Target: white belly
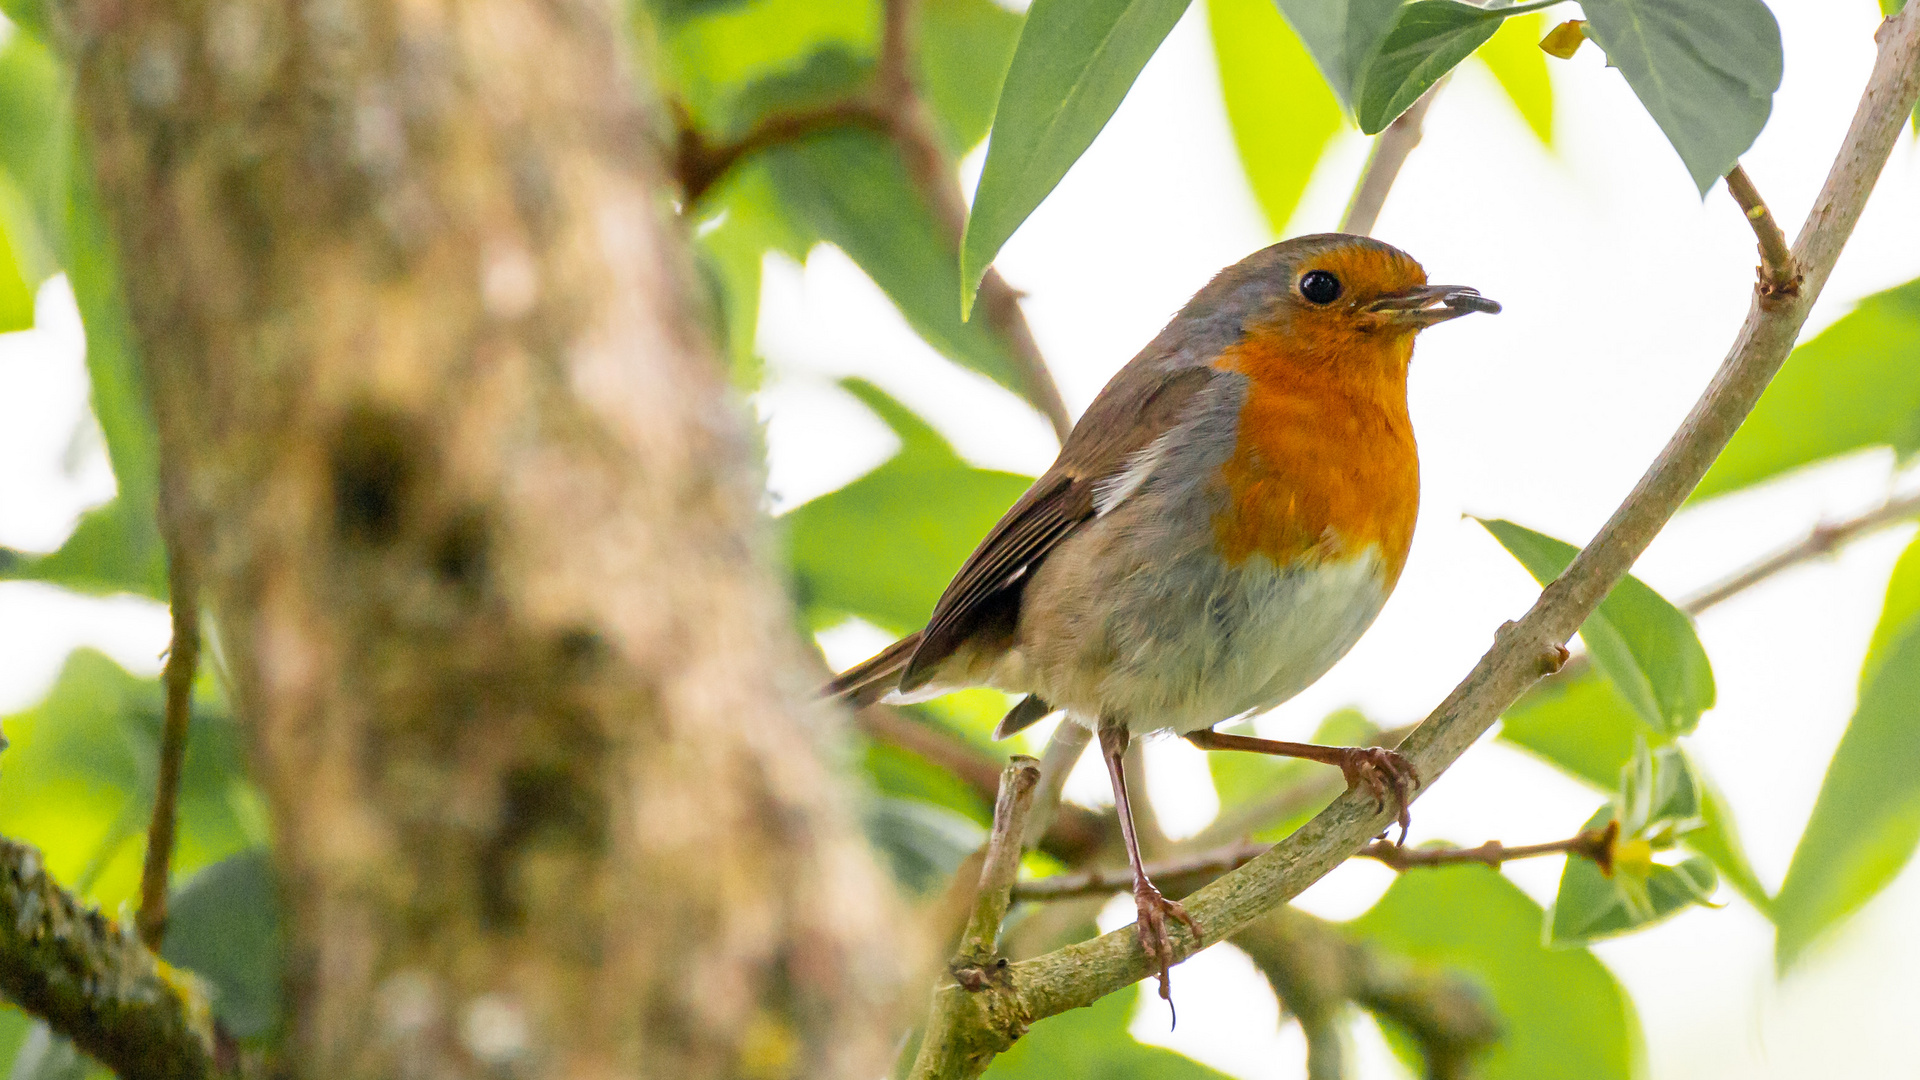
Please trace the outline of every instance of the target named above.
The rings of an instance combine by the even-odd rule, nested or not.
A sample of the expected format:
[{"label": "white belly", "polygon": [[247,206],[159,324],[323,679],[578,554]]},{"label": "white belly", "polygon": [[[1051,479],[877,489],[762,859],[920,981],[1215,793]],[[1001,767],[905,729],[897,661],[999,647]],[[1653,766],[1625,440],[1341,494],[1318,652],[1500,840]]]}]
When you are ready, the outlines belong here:
[{"label": "white belly", "polygon": [[1083,613],[1090,647],[1074,650],[1075,656],[1023,657],[1021,680],[1051,703],[1086,721],[1123,719],[1131,730],[1190,732],[1281,703],[1314,682],[1351,648],[1383,607],[1387,592],[1381,559],[1372,551],[1345,561],[1283,571],[1257,555],[1236,569],[1225,568],[1210,552],[1119,581]]}]

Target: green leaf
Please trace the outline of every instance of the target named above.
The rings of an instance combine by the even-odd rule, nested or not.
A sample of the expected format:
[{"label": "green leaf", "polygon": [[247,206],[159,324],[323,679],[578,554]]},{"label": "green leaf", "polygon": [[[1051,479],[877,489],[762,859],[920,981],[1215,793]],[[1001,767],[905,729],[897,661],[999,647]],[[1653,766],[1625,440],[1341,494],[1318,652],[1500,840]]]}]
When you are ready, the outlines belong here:
[{"label": "green leaf", "polygon": [[[1791,966],[1820,935],[1858,909],[1887,885],[1908,861],[1920,839],[1920,617],[1909,614],[1896,630],[1886,630],[1886,617],[1874,636],[1880,650],[1869,679],[1864,680],[1856,710],[1828,767],[1811,816],[1797,846],[1775,904],[1776,961],[1782,971]],[[1902,605],[1890,604],[1888,613],[1898,617]]]},{"label": "green leaf", "polygon": [[1907,634],[1920,614],[1920,533],[1913,540],[1898,559],[1890,576],[1881,614],[1873,632],[1862,668],[1859,684],[1862,694],[1882,667],[1890,650]]},{"label": "green leaf", "polygon": [[1486,65],[1528,125],[1544,146],[1551,147],[1553,142],[1553,96],[1546,55],[1538,44],[1547,29],[1545,16],[1536,14],[1509,18],[1476,54]]},{"label": "green leaf", "polygon": [[[8,717],[0,725],[10,742],[0,773],[0,831],[41,848],[51,873],[110,909],[134,894],[139,877],[140,837],[151,811],[163,697],[158,679],[138,679],[98,652],[84,648],[71,654],[49,694],[36,706]],[[182,875],[260,842],[263,834],[256,795],[244,776],[237,732],[209,677],[198,686],[179,803],[180,830],[173,864]]]},{"label": "green leaf", "polygon": [[885,860],[896,881],[913,896],[926,898],[944,887],[966,857],[986,840],[986,830],[977,822],[946,807],[914,799],[879,796],[868,801],[862,816],[867,838]]},{"label": "green leaf", "polygon": [[1031,482],[1029,478],[966,466],[936,432],[872,385],[851,379],[844,385],[884,419],[904,443],[899,453],[882,466],[838,490],[804,504],[784,516],[799,601],[816,628],[848,615],[857,615],[898,634],[923,626],[944,587],[975,545]]},{"label": "green leaf", "polygon": [[1108,995],[1086,1008],[1072,1010],[1039,1022],[1004,1053],[998,1056],[985,1074],[986,1080],[1232,1080],[1226,1075],[1170,1050],[1140,1043],[1130,1034],[1129,1025],[1142,991],[1139,984]]},{"label": "green leaf", "polygon": [[1920,279],[1865,298],[1852,312],[1794,350],[1757,405],[1690,497],[1697,502],[1778,476],[1811,463],[1867,447],[1890,446],[1902,457],[1920,449],[1920,283]]},{"label": "green leaf", "polygon": [[1658,747],[1671,737],[1647,723],[1609,679],[1589,669],[1576,677],[1542,681],[1502,716],[1499,739],[1525,748],[1572,775],[1602,789],[1611,790],[1617,783],[1621,768],[1631,757],[1637,739]]},{"label": "green leaf", "polygon": [[1317,72],[1304,46],[1277,12],[1271,0],[1208,0],[1207,13],[1228,117],[1243,169],[1273,233],[1283,234],[1319,160],[1343,122],[1342,107]]},{"label": "green leaf", "polygon": [[669,83],[700,130],[735,139],[769,110],[834,99],[860,87],[869,72],[880,38],[879,4],[823,3],[816,0],[756,0],[728,7],[712,5],[698,17],[674,24],[664,37],[661,60]]},{"label": "green leaf", "polygon": [[1581,0],[1591,38],[1600,45],[1677,151],[1702,195],[1735,164],[1765,126],[1782,73],[1782,46],[1777,22],[1762,0]]},{"label": "green leaf", "polygon": [[242,1039],[260,1038],[277,1031],[281,1019],[283,943],[278,893],[268,852],[258,848],[238,853],[195,874],[171,899],[162,957],[171,964],[190,969],[205,978],[213,990],[213,1010],[228,1031]]},{"label": "green leaf", "polygon": [[0,168],[17,184],[45,228],[56,226],[64,211],[67,183],[62,162],[69,132],[67,94],[59,62],[40,36],[17,27],[0,48]]},{"label": "green leaf", "polygon": [[34,323],[34,294],[24,275],[4,222],[0,222],[0,334],[31,328]]},{"label": "green leaf", "polygon": [[1403,8],[1373,57],[1366,62],[1355,99],[1355,113],[1362,132],[1372,135],[1381,131],[1451,69],[1491,38],[1504,18],[1500,13],[1458,0],[1414,0]]},{"label": "green leaf", "polygon": [[[1617,857],[1611,876],[1586,858],[1568,857],[1551,914],[1549,941],[1556,947],[1577,945],[1638,930],[1663,920],[1689,906],[1708,902],[1718,882],[1712,864],[1705,857],[1693,856],[1672,865],[1655,862],[1643,863]],[[1586,822],[1585,829],[1603,828],[1616,812],[1613,806],[1603,806]]]},{"label": "green leaf", "polygon": [[1466,974],[1485,988],[1506,1033],[1478,1064],[1474,1075],[1485,1080],[1615,1080],[1635,1075],[1640,1041],[1639,1024],[1625,992],[1601,963],[1586,950],[1550,950],[1542,944],[1542,909],[1500,874],[1484,866],[1465,865],[1400,874],[1375,906],[1349,925],[1353,931],[1416,962],[1441,966]]},{"label": "green leaf", "polygon": [[168,588],[165,552],[151,508],[135,506],[128,498],[119,497],[84,513],[74,531],[56,552],[34,556],[0,547],[0,579],[44,581],[87,594],[131,593],[165,601]]},{"label": "green leaf", "polygon": [[1049,194],[1108,121],[1147,62],[1188,6],[1189,0],[1034,0],[1001,90],[986,158],[962,244],[960,297],[963,316],[971,311],[973,299],[985,272],[1004,243]]},{"label": "green leaf", "polygon": [[1677,747],[1667,746],[1654,751],[1641,742],[1622,770],[1615,812],[1624,836],[1639,837],[1671,823],[1696,821],[1700,811],[1700,798],[1697,785],[1687,761]]},{"label": "green leaf", "polygon": [[990,0],[931,0],[921,5],[919,59],[927,97],[949,153],[958,158],[985,139],[993,118],[995,104],[1020,36],[1023,17]]},{"label": "green leaf", "polygon": [[[1590,670],[1574,678],[1543,682],[1503,715],[1498,738],[1523,748],[1572,776],[1606,792],[1616,787],[1623,768],[1632,758],[1637,740],[1657,749],[1670,743],[1671,737],[1648,726],[1608,679]],[[1763,913],[1770,911],[1771,900],[1745,854],[1731,810],[1696,762],[1687,764],[1699,785],[1701,826],[1681,837],[1686,847],[1708,857],[1736,890]]]},{"label": "green leaf", "polygon": [[809,229],[844,250],[891,299],[918,334],[947,357],[1024,396],[1030,393],[1024,375],[999,336],[984,321],[963,322],[953,300],[959,285],[953,242],[913,185],[890,142],[865,131],[843,131],[772,150],[766,157],[784,206]]},{"label": "green leaf", "polygon": [[[1652,727],[1669,734],[1683,734],[1694,729],[1701,713],[1714,704],[1715,690],[1710,663],[1687,616],[1634,576],[1623,578],[1579,631],[1596,666],[1612,680],[1623,696]],[[1514,555],[1543,587],[1557,577],[1578,553],[1574,546],[1503,520],[1482,520],[1482,524]]]},{"label": "green leaf", "polygon": [[1355,111],[1364,70],[1393,26],[1403,0],[1273,0],[1284,17],[1302,41],[1328,85],[1348,110]]},{"label": "green leaf", "polygon": [[761,270],[768,251],[778,251],[800,261],[816,238],[786,213],[764,162],[749,162],[739,166],[721,186],[702,200],[701,206],[710,211],[695,232],[697,249],[718,289],[724,335],[735,385],[742,390],[757,388],[761,379],[755,344],[760,302]]}]

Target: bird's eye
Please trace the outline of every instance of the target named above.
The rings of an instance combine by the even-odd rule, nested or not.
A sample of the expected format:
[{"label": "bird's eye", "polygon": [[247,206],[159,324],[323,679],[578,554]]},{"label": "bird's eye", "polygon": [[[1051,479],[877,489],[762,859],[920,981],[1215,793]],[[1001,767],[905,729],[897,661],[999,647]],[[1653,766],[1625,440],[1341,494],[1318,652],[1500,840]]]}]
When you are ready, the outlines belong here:
[{"label": "bird's eye", "polygon": [[1301,295],[1310,302],[1319,305],[1330,304],[1341,295],[1342,287],[1338,278],[1333,274],[1324,270],[1311,270],[1300,278],[1298,285]]}]

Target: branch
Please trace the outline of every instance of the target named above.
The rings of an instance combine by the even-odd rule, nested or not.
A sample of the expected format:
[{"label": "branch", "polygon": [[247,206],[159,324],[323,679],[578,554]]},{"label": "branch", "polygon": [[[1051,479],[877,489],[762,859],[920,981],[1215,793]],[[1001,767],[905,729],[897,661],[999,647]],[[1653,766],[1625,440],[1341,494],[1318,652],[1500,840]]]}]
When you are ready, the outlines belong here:
[{"label": "branch", "polygon": [[[1410,848],[1378,840],[1354,853],[1354,857],[1374,858],[1398,871],[1462,863],[1480,863],[1497,869],[1505,861],[1562,853],[1574,854],[1608,867],[1618,824],[1611,823],[1605,828],[1586,831],[1564,840],[1511,848],[1493,840],[1474,848],[1442,847]],[[1147,876],[1176,899],[1251,861],[1275,846],[1267,843],[1243,842],[1147,865]],[[1132,888],[1131,872],[1125,868],[1108,868],[1056,875],[1013,885],[1014,900],[1048,901],[1109,894]]]},{"label": "branch", "polygon": [[1039,761],[1025,755],[1013,755],[1001,776],[994,819],[980,873],[974,906],[955,959],[956,967],[984,968],[993,962],[1000,925],[1010,904],[1010,890],[1018,872],[1026,819],[1040,775]]},{"label": "branch", "polygon": [[[1146,867],[1148,875],[1167,895],[1178,898],[1225,873],[1246,864],[1267,851],[1273,845],[1265,843],[1245,842],[1196,854],[1150,864]],[[1048,901],[1104,895],[1127,890],[1132,887],[1131,870],[1122,867],[1061,874],[1015,884],[1012,891],[1013,899],[1024,901]]]},{"label": "branch", "polygon": [[1377,137],[1339,228],[1341,232],[1365,235],[1373,230],[1388,194],[1406,160],[1421,140],[1424,117],[1448,78],[1443,76]]},{"label": "branch", "polygon": [[1482,992],[1470,981],[1384,953],[1348,936],[1338,926],[1284,905],[1242,929],[1232,940],[1260,969],[1284,1004],[1300,1019],[1309,1042],[1309,1076],[1338,1075],[1337,1071],[1326,1071],[1328,1062],[1337,1070],[1340,1050],[1337,1028],[1332,1028],[1340,1006],[1351,1000],[1410,1034],[1421,1046],[1430,1077],[1439,1080],[1467,1077],[1475,1058],[1495,1043],[1501,1033],[1499,1020]]},{"label": "branch", "polygon": [[1805,538],[1766,557],[1682,603],[1683,610],[1695,616],[1786,569],[1831,553],[1845,544],[1864,535],[1920,516],[1920,491],[1904,496],[1891,498],[1875,509],[1851,519],[1814,527]]},{"label": "branch", "polygon": [[1788,296],[1799,287],[1799,279],[1785,235],[1773,217],[1770,210],[1741,165],[1737,161],[1724,179],[1729,192],[1742,209],[1757,238],[1761,259],[1758,275],[1764,296]]},{"label": "branch", "polygon": [[[1758,295],[1722,368],[1658,458],[1603,528],[1520,620],[1502,627],[1485,657],[1400,748],[1430,785],[1544,672],[1556,666],[1565,644],[1687,497],[1781,366],[1854,225],[1920,90],[1920,4],[1910,4],[1882,25],[1876,67],[1837,159],[1792,254],[1805,279],[1799,294],[1763,303]],[[1086,1005],[1147,975],[1155,968],[1128,927],[1012,966],[1007,983],[973,995],[949,987],[936,993],[936,1011],[952,1021],[945,1035],[976,1050],[941,1077],[971,1077],[1033,1021]],[[1211,942],[1232,936],[1330,871],[1386,825],[1387,814],[1363,794],[1349,792],[1272,850],[1183,900]],[[1194,954],[1197,943],[1182,926],[1171,931],[1176,960]]]},{"label": "branch", "polygon": [[[1019,868],[1026,817],[1041,773],[1038,761],[1018,754],[1011,759],[1001,777],[993,825],[982,864],[973,910],[951,966],[954,982],[950,988],[960,994],[962,1003],[971,995],[1005,981],[1008,962],[997,958],[997,938],[1010,902],[1010,890]],[[962,1010],[958,1008],[941,1009],[937,1003],[911,1074],[913,1078],[945,1076],[971,1067],[978,1052],[961,1034]],[[983,1071],[997,1050],[977,1058],[978,1070]]]},{"label": "branch", "polygon": [[1618,836],[1618,823],[1610,820],[1605,827],[1586,831],[1564,840],[1510,848],[1492,839],[1474,849],[1447,846],[1412,848],[1376,840],[1360,850],[1355,856],[1376,859],[1398,872],[1419,868],[1478,863],[1497,870],[1506,861],[1556,854],[1568,854],[1594,861],[1606,872],[1611,873],[1614,844]]},{"label": "branch", "polygon": [[673,164],[684,206],[696,203],[735,166],[763,150],[823,133],[853,127],[886,133],[891,125],[886,111],[864,96],[813,108],[767,117],[737,140],[717,145],[705,140],[680,102],[670,103],[678,132]]},{"label": "branch", "polygon": [[[1063,806],[1062,798],[1066,781],[1092,739],[1092,729],[1079,723],[1061,722],[1051,736],[1040,761],[1040,778],[1033,808],[1027,823],[1025,846],[1030,849],[1041,847],[1048,837]],[[1103,844],[1109,831],[1104,820],[1088,813],[1086,818],[1099,826]],[[1093,855],[1099,848],[1081,848],[1082,859]]]},{"label": "branch", "polygon": [[[1908,495],[1893,497],[1871,511],[1836,523],[1816,525],[1804,538],[1765,557],[1701,592],[1678,602],[1677,606],[1688,615],[1694,617],[1794,566],[1830,554],[1846,544],[1881,529],[1920,517],[1920,491]],[[1585,674],[1591,667],[1589,656],[1582,654],[1571,658],[1562,670],[1539,684],[1538,689],[1564,684]]]},{"label": "branch", "polygon": [[198,574],[192,558],[179,544],[170,544],[169,599],[173,633],[163,673],[166,694],[164,720],[153,810],[149,827],[140,888],[140,906],[135,920],[142,942],[157,951],[164,939],[168,918],[167,903],[171,858],[175,842],[178,799],[190,726],[192,694],[201,641]]},{"label": "branch", "polygon": [[131,932],[84,905],[49,879],[36,849],[0,838],[0,993],[127,1080],[200,1080],[232,1071],[233,1047],[216,1034],[209,1003],[191,976],[167,965],[147,950]]}]

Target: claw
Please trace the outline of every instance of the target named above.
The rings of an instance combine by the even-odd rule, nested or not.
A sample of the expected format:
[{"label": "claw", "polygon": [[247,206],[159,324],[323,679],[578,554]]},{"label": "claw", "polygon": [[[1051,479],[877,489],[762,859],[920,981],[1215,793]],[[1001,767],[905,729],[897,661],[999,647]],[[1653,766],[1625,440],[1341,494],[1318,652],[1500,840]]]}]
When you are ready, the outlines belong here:
[{"label": "claw", "polygon": [[1404,844],[1410,825],[1409,805],[1413,789],[1419,785],[1419,775],[1412,763],[1394,750],[1375,748],[1352,748],[1340,764],[1350,790],[1364,788],[1374,797],[1377,810],[1386,810],[1390,798],[1397,811],[1396,819],[1401,831],[1399,843]]},{"label": "claw", "polygon": [[1141,881],[1134,890],[1137,910],[1136,932],[1142,948],[1158,965],[1159,996],[1171,1004],[1170,969],[1174,961],[1173,945],[1167,931],[1166,917],[1170,915],[1184,923],[1197,944],[1204,939],[1198,924],[1178,902],[1168,900],[1149,882]]}]

